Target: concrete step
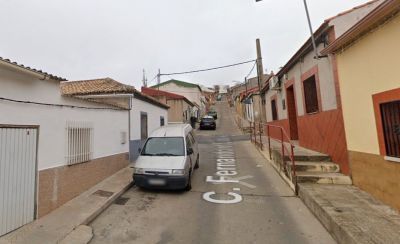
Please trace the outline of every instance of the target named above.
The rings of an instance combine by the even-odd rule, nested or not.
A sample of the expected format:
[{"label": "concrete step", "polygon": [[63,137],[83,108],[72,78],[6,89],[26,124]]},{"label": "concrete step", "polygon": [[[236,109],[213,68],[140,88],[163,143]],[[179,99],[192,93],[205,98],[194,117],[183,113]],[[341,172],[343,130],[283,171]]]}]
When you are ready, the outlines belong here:
[{"label": "concrete step", "polygon": [[[300,154],[296,154],[296,151],[295,154],[294,158],[296,162],[329,162],[331,161],[331,157],[329,155],[321,154],[315,154],[313,155],[309,154],[305,155]],[[289,156],[285,156],[285,160],[288,161],[290,161],[290,157]]]},{"label": "concrete step", "polygon": [[300,183],[305,183],[326,184],[330,184],[347,185],[351,185],[352,181],[350,177],[342,174],[340,173],[330,173],[310,172],[296,172],[297,178],[297,182]]},{"label": "concrete step", "polygon": [[[330,173],[339,173],[340,171],[340,166],[334,163],[330,162],[311,162],[297,161],[299,162],[295,162],[296,172],[311,172]],[[288,163],[290,168],[292,167],[289,161]]]}]

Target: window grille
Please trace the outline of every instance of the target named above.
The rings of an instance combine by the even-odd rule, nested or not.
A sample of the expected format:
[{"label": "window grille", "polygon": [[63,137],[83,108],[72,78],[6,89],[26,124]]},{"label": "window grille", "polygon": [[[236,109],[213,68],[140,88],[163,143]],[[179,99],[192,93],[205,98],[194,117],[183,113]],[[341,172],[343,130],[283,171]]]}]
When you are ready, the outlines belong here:
[{"label": "window grille", "polygon": [[165,120],[163,116],[160,116],[160,126],[164,126],[165,124]]},{"label": "window grille", "polygon": [[399,101],[395,101],[387,103],[380,104],[381,112],[382,124],[383,126],[386,151],[386,156],[397,158],[400,158],[400,99]]},{"label": "window grille", "polygon": [[305,105],[306,109],[306,113],[315,113],[319,111],[318,97],[317,93],[316,78],[314,75],[303,82],[304,91]]},{"label": "window grille", "polygon": [[84,122],[68,121],[66,128],[66,136],[67,140],[66,147],[66,164],[71,165],[81,163],[89,161],[93,158],[93,127],[92,123]]}]

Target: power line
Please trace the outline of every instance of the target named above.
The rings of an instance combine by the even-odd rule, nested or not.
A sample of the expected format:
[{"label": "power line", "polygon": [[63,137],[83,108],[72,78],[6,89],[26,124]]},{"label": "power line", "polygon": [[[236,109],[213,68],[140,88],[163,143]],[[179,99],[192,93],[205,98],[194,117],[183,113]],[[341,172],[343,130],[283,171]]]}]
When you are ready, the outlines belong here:
[{"label": "power line", "polygon": [[87,107],[70,105],[58,104],[45,103],[28,101],[18,100],[11,99],[2,97],[0,97],[0,100],[17,103],[30,104],[45,106],[61,107],[74,108],[82,109],[95,110],[114,110],[119,111],[126,110],[126,109],[108,108],[102,107],[98,108],[94,107]]},{"label": "power line", "polygon": [[220,69],[232,67],[241,65],[257,61],[255,60],[249,60],[251,61],[247,61],[233,64],[221,66],[210,68],[195,70],[182,72],[170,73],[163,74],[159,74],[159,76],[179,75],[184,74],[195,73],[208,71]]},{"label": "power line", "polygon": [[254,64],[250,71],[246,77],[247,78],[250,76],[256,66],[257,62],[258,61],[254,61]]}]

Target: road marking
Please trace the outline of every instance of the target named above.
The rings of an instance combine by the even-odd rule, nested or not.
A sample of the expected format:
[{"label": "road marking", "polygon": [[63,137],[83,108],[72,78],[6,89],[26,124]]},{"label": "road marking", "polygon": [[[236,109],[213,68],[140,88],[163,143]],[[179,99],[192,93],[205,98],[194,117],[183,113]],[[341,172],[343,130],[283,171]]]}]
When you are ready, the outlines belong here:
[{"label": "road marking", "polygon": [[219,204],[234,204],[239,203],[243,200],[242,196],[236,193],[230,192],[229,192],[226,194],[234,198],[230,200],[225,200],[215,199],[211,197],[217,194],[215,193],[217,192],[208,192],[203,194],[203,199],[209,202]]}]

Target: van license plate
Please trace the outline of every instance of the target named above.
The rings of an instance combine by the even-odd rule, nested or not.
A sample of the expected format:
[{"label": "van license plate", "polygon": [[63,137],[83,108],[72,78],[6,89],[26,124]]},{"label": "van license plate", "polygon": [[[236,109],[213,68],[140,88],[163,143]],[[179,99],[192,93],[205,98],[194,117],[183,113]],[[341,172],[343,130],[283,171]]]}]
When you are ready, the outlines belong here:
[{"label": "van license plate", "polygon": [[149,179],[149,181],[148,181],[150,185],[154,185],[161,186],[166,184],[166,181],[163,179]]}]

